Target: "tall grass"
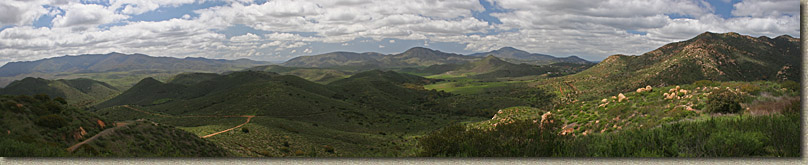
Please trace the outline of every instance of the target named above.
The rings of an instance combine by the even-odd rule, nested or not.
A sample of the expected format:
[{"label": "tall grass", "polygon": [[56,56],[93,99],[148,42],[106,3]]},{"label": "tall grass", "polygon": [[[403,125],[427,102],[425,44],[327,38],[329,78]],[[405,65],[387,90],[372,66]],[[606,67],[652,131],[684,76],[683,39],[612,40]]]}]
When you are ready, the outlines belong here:
[{"label": "tall grass", "polygon": [[738,117],[718,117],[700,121],[682,122],[671,124],[666,124],[659,127],[648,129],[630,129],[618,132],[573,137],[554,134],[542,134],[533,126],[524,121],[491,130],[472,129],[466,130],[459,126],[451,126],[432,133],[418,141],[421,148],[420,156],[507,156],[512,157],[533,156],[546,157],[550,156],[573,157],[726,157],[757,156],[786,157],[796,157],[800,155],[801,151],[800,121],[799,114],[790,113],[781,115]]}]

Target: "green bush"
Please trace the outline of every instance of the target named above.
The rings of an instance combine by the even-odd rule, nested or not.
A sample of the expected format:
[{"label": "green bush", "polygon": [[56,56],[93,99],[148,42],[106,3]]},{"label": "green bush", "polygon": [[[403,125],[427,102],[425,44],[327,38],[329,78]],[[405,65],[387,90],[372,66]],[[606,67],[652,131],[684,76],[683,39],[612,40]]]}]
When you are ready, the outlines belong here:
[{"label": "green bush", "polygon": [[740,98],[737,94],[729,90],[721,88],[723,89],[718,89],[709,94],[707,98],[708,99],[705,108],[706,112],[717,113],[737,113],[742,111],[741,106],[739,102]]},{"label": "green bush", "polygon": [[62,104],[67,104],[67,102],[64,98],[60,97],[58,97],[53,100],[55,101]]},{"label": "green bush", "polygon": [[49,101],[50,99],[50,97],[46,94],[38,94],[33,97],[36,99],[42,101]]},{"label": "green bush", "polygon": [[25,109],[17,106],[18,103],[11,101],[7,101],[2,103],[2,109],[5,109],[10,110],[15,113],[23,113]]},{"label": "green bush", "polygon": [[693,85],[701,87],[699,86],[718,86],[718,83],[716,83],[710,80],[701,80],[694,82]]},{"label": "green bush", "polygon": [[744,92],[746,92],[750,94],[755,95],[759,94],[761,90],[759,86],[751,84],[743,84],[740,86],[740,90]]},{"label": "green bush", "polygon": [[800,84],[797,82],[790,80],[786,80],[788,81],[785,81],[780,84],[781,86],[781,87],[794,91],[800,91]]},{"label": "green bush", "polygon": [[65,126],[69,123],[68,122],[64,117],[58,115],[53,114],[49,115],[41,116],[35,121],[35,124],[41,126],[50,128],[54,129],[56,128],[60,128]]},{"label": "green bush", "polygon": [[763,149],[768,140],[766,136],[759,132],[752,132],[731,131],[727,132],[720,132],[712,134],[706,143],[704,147],[707,151],[705,152],[710,156],[733,157],[759,155],[766,152]]}]

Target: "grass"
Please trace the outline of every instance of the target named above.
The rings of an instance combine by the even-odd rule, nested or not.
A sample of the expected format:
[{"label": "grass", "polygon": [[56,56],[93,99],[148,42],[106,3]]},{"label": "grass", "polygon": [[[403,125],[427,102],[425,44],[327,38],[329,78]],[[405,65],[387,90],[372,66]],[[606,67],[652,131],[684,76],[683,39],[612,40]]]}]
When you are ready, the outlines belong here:
[{"label": "grass", "polygon": [[424,89],[430,90],[434,89],[436,90],[448,92],[456,94],[467,95],[484,93],[486,89],[490,88],[503,87],[507,86],[509,84],[513,84],[524,83],[532,80],[512,81],[492,81],[490,82],[473,79],[461,76],[439,75],[429,76],[426,78],[442,79],[446,79],[447,81],[438,82],[433,84],[424,85]]}]

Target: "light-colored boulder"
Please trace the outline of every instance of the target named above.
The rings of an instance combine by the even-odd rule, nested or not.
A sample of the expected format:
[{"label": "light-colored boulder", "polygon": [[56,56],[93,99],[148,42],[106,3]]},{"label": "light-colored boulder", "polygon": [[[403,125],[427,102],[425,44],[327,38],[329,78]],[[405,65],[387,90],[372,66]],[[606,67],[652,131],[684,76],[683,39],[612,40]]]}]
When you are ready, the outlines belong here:
[{"label": "light-colored boulder", "polygon": [[624,95],[621,93],[619,93],[617,97],[618,98],[618,102],[622,102],[624,100],[628,101],[628,98]]}]

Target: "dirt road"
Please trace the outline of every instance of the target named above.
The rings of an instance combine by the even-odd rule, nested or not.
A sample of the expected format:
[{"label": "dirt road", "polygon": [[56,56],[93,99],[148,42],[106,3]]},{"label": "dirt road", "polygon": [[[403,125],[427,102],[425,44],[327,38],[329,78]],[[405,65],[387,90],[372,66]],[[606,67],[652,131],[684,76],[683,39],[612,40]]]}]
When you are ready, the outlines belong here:
[{"label": "dirt road", "polygon": [[242,116],[247,118],[246,122],[243,123],[232,128],[231,128],[218,132],[203,136],[200,138],[207,138],[213,136],[230,131],[243,126],[244,125],[250,122],[251,118],[256,117],[254,116]]},{"label": "dirt road", "polygon": [[172,116],[145,111],[135,108],[132,107],[128,105],[123,105],[123,107],[139,112],[151,115],[166,117],[245,117],[247,118],[246,122],[243,123],[232,128],[231,128],[218,132],[203,136],[200,138],[206,138],[220,134],[226,132],[236,129],[250,122],[251,118],[256,117],[253,115],[196,115],[176,116]]},{"label": "dirt road", "polygon": [[93,136],[83,141],[73,145],[66,149],[68,152],[72,152],[82,145],[83,145],[92,141],[96,139],[101,136],[108,134],[112,132],[116,129],[131,123],[127,122],[118,122],[116,127],[109,128],[104,130]]}]

